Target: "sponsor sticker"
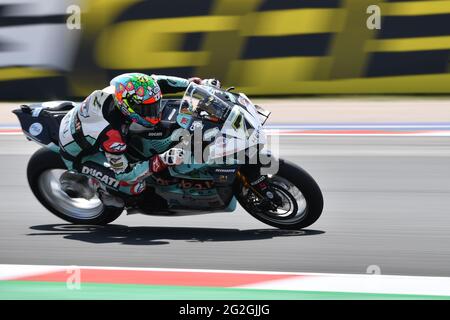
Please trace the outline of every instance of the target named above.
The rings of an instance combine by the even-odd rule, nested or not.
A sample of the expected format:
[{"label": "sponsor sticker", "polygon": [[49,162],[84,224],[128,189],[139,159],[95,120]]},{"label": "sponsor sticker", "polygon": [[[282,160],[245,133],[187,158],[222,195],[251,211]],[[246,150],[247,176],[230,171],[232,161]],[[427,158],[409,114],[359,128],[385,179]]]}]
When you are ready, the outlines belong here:
[{"label": "sponsor sticker", "polygon": [[223,169],[219,168],[214,170],[216,171],[214,172],[219,173],[233,173],[237,170],[233,168],[234,169]]},{"label": "sponsor sticker", "polygon": [[109,147],[110,150],[117,152],[121,152],[125,151],[127,147],[126,144],[118,142],[113,142]]},{"label": "sponsor sticker", "polygon": [[43,127],[41,123],[35,122],[37,123],[33,123],[29,128],[28,132],[33,136],[37,136],[41,134],[43,130]]},{"label": "sponsor sticker", "polygon": [[136,195],[142,193],[145,189],[145,183],[141,182],[138,182],[132,186],[131,190],[130,190],[133,195]]},{"label": "sponsor sticker", "polygon": [[148,132],[147,135],[149,137],[161,137],[163,134],[163,132]]},{"label": "sponsor sticker", "polygon": [[191,121],[191,117],[187,115],[179,114],[177,117],[177,122],[181,127],[187,129]]}]

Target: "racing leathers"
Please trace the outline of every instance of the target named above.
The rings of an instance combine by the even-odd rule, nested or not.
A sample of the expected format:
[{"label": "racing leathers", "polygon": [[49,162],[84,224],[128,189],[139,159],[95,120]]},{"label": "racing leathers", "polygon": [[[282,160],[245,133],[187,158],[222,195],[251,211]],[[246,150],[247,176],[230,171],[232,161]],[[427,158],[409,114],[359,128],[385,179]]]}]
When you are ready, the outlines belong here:
[{"label": "racing leathers", "polygon": [[[100,195],[104,195],[104,201],[110,194],[112,190],[130,195],[136,195],[142,193],[145,188],[144,179],[151,174],[163,171],[169,165],[176,165],[181,163],[183,155],[180,149],[171,149],[159,155],[155,155],[149,160],[134,163],[130,163],[126,155],[127,149],[126,136],[130,122],[115,105],[113,97],[114,87],[110,86],[100,90],[96,90],[87,97],[82,103],[71,110],[62,120],[59,133],[60,153],[68,169],[92,177],[89,181],[95,184]],[[180,92],[186,90],[190,81],[182,78],[158,75],[153,75],[164,94]],[[111,202],[113,206],[124,206],[120,200]]]}]

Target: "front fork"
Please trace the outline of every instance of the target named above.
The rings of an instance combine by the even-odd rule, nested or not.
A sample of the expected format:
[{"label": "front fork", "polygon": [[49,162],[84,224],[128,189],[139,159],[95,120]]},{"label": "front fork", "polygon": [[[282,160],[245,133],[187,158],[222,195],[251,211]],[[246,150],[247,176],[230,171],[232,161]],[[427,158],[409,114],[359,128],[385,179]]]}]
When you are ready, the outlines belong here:
[{"label": "front fork", "polygon": [[239,170],[236,175],[237,178],[245,188],[251,189],[260,199],[264,199],[265,198],[255,187],[251,185],[247,177]]},{"label": "front fork", "polygon": [[[268,176],[261,175],[258,179],[254,179],[254,183],[251,182],[245,173],[247,171],[251,174],[255,171],[251,170],[249,171],[244,169],[244,173],[240,168],[236,175],[237,180],[241,183],[242,186],[252,191],[252,192],[258,199],[261,205],[265,206],[269,206],[270,208],[275,210],[277,207],[282,206],[282,200],[275,190],[270,186],[270,182],[268,180]],[[257,188],[260,183],[264,183],[266,186]],[[265,177],[264,180],[260,178]],[[262,180],[258,182],[258,180]]]}]

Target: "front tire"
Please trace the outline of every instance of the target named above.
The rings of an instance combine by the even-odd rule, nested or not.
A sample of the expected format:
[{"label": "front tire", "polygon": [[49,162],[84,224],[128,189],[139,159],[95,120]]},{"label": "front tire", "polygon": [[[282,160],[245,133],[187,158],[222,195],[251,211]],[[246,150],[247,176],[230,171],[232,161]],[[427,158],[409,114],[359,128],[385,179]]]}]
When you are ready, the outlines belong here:
[{"label": "front tire", "polygon": [[64,220],[75,224],[94,225],[105,225],[113,221],[119,217],[123,209],[104,206],[99,199],[90,200],[80,199],[72,199],[60,188],[59,181],[59,175],[67,169],[60,155],[46,148],[41,148],[33,154],[29,161],[27,169],[27,176],[29,185],[34,195],[43,206],[58,217]]},{"label": "front tire", "polygon": [[[259,210],[249,202],[249,196],[244,194],[245,190],[244,186],[240,184],[237,189],[236,197],[241,206],[250,214],[257,219],[264,223],[280,229],[299,230],[308,227],[318,220],[322,213],[323,207],[323,196],[319,186],[313,178],[302,168],[290,162],[280,159],[279,162],[279,169],[276,175],[268,178],[275,191],[290,205],[291,212],[279,215]],[[296,195],[301,195],[302,201],[296,200]]]}]

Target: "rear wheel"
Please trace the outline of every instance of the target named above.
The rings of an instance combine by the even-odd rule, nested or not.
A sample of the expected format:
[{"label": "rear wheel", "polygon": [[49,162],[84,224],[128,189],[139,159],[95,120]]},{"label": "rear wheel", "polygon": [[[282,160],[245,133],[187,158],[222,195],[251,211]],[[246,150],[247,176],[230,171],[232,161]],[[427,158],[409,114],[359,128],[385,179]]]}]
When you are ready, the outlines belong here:
[{"label": "rear wheel", "polygon": [[236,196],[241,206],[255,218],[269,225],[282,229],[292,229],[296,230],[305,228],[313,224],[321,215],[323,208],[323,198],[321,190],[313,178],[304,170],[300,167],[294,164],[284,160],[280,160],[277,174],[269,177],[268,180],[272,190],[277,193],[281,201],[280,205],[271,204],[261,207],[261,199],[249,188],[247,188],[243,185],[239,185]]},{"label": "rear wheel", "polygon": [[27,173],[28,182],[33,193],[43,206],[60,218],[66,221],[77,224],[96,225],[104,225],[113,221],[119,217],[123,210],[116,208],[104,206],[97,196],[89,200],[81,198],[70,198],[61,188],[59,178],[67,169],[59,154],[45,148],[44,147],[33,154],[28,164]]}]

